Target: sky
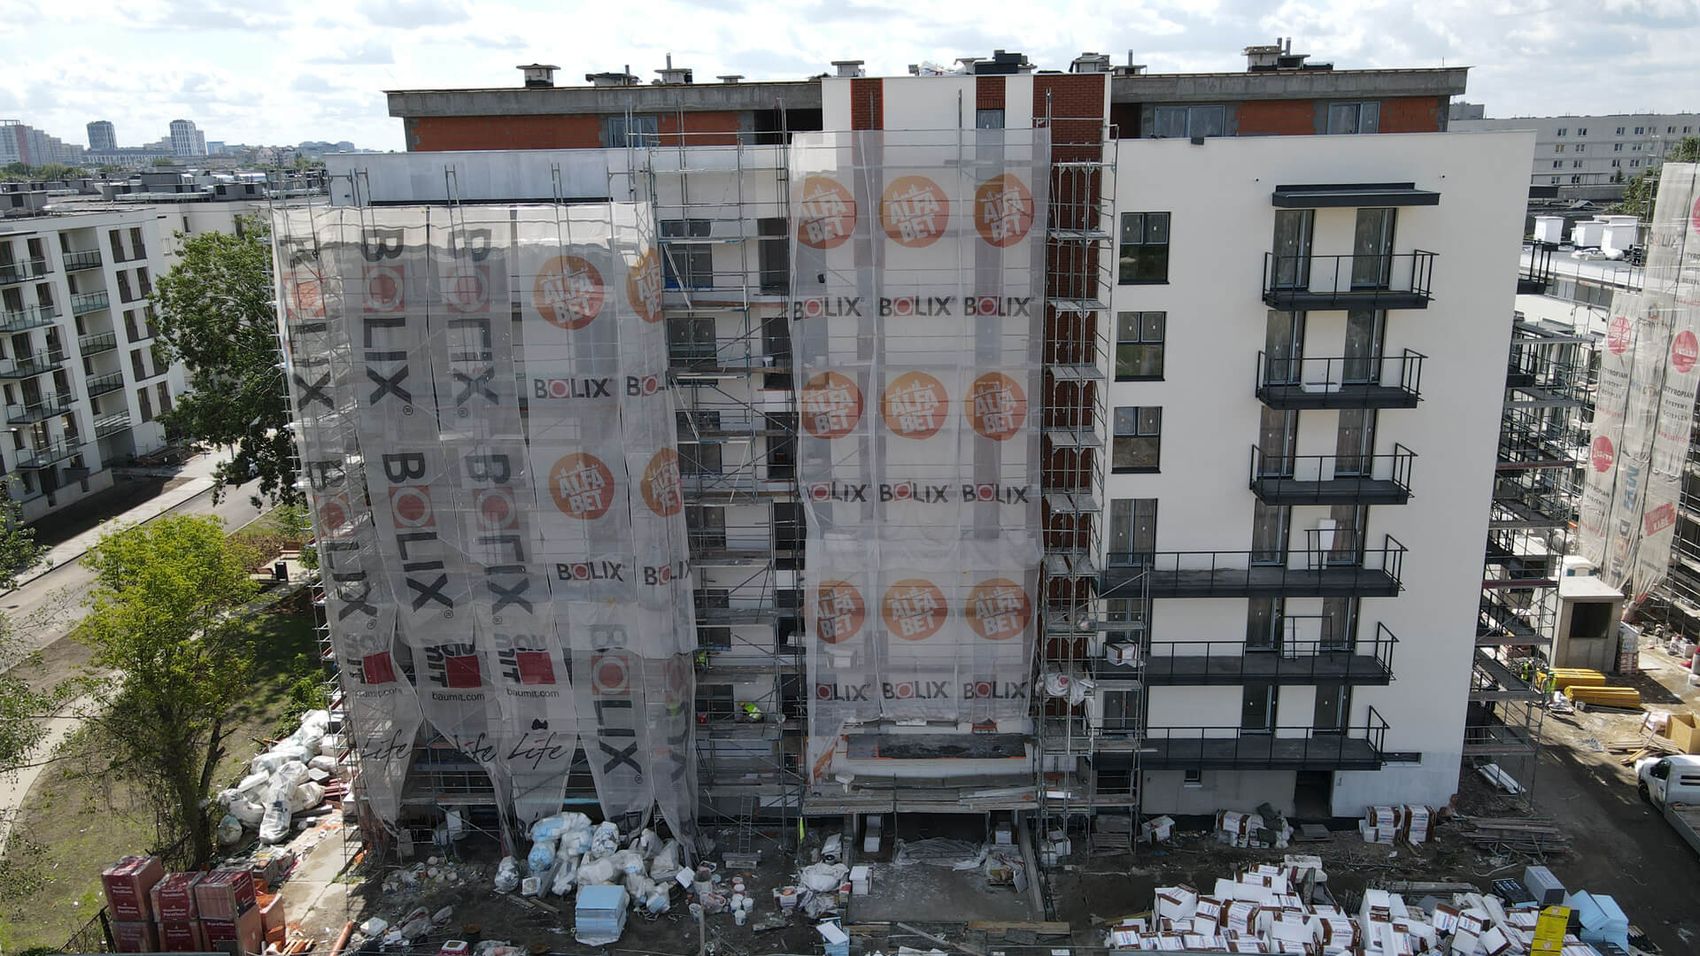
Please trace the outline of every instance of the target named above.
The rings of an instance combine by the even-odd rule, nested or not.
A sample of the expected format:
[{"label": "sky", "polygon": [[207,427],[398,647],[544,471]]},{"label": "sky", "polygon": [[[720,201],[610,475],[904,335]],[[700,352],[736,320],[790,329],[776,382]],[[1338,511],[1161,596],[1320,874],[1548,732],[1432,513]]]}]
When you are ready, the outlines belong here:
[{"label": "sky", "polygon": [[669,53],[703,82],[731,72],[753,79],[798,79],[828,71],[834,59],[864,59],[868,75],[905,75],[910,64],[988,54],[996,48],[1025,52],[1040,68],[1066,70],[1071,58],[1088,49],[1146,65],[1154,72],[1241,71],[1243,46],[1291,36],[1294,50],[1343,68],[1470,66],[1467,100],[1487,104],[1488,116],[1700,111],[1700,0],[1161,0],[1014,2],[994,0],[792,0],[783,3],[730,0],[597,0],[361,0],[295,4],[198,0],[127,0],[93,6],[56,0],[0,0],[0,118],[16,119],[84,145],[88,120],[111,119],[121,146],[161,139],[173,118],[191,118],[211,140],[255,145],[347,140],[374,149],[402,149],[402,122],[388,116],[383,90],[518,86],[517,63],[560,64],[559,83],[578,84],[585,73],[629,68],[647,82]]}]

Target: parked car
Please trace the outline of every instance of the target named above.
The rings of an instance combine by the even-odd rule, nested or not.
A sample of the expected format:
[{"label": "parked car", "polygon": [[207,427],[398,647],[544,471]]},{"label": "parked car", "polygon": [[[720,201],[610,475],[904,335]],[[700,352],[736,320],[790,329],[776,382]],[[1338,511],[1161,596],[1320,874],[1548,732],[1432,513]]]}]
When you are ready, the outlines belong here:
[{"label": "parked car", "polygon": [[1639,760],[1636,764],[1637,785],[1640,795],[1661,811],[1671,825],[1696,852],[1700,854],[1700,755],[1673,755]]}]

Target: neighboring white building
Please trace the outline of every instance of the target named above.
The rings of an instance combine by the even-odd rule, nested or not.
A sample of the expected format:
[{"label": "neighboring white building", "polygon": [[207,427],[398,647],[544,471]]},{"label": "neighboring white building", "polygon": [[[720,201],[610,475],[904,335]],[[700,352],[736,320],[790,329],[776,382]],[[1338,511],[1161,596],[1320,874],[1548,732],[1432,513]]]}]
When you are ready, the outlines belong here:
[{"label": "neighboring white building", "polygon": [[1545,186],[1602,185],[1623,182],[1656,165],[1685,137],[1700,135],[1700,113],[1658,114],[1641,113],[1586,116],[1569,115],[1540,117],[1484,118],[1469,115],[1469,110],[1458,110],[1473,104],[1454,104],[1450,128],[1455,131],[1534,130],[1536,137],[1529,184]]},{"label": "neighboring white building", "polygon": [[171,409],[186,387],[182,365],[168,362],[154,342],[153,307],[146,301],[154,281],[168,270],[171,219],[154,210],[133,208],[73,214],[51,214],[0,221],[0,397],[8,437],[0,440],[0,463],[9,496],[21,503],[24,520],[33,521],[113,485],[112,467],[163,448],[167,439],[159,415]]}]

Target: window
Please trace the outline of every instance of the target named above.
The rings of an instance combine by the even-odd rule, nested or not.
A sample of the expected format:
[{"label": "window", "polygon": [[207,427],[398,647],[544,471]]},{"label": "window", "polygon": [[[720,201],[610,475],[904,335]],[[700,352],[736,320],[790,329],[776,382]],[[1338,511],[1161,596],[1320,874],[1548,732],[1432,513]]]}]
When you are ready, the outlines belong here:
[{"label": "window", "polygon": [[1625,132],[1625,127],[1620,126],[1616,128],[1615,135],[1622,136]]},{"label": "window", "polygon": [[137,268],[136,275],[140,295],[144,297],[150,296],[152,291],[151,280],[147,268]]},{"label": "window", "polygon": [[1637,152],[1641,151],[1642,147],[1642,143],[1635,143],[1631,145],[1631,152]]},{"label": "window", "polygon": [[153,421],[153,416],[152,407],[149,390],[145,388],[140,388],[136,390],[136,397],[140,412],[141,421],[145,423]]},{"label": "window", "polygon": [[976,128],[987,130],[1000,130],[1005,128],[1005,109],[976,109]]},{"label": "window", "polygon": [[1588,133],[1588,129],[1584,127],[1585,128],[1577,128],[1577,137],[1586,136]]},{"label": "window", "polygon": [[[1123,564],[1138,563],[1136,557],[1153,554],[1156,549],[1156,531],[1158,499],[1152,498],[1135,499],[1115,499],[1111,501],[1108,546],[1112,562]],[[1140,602],[1129,599],[1125,608],[1125,623],[1131,627],[1136,620],[1142,625],[1148,615],[1135,616],[1136,607]]]},{"label": "window", "polygon": [[1162,408],[1158,407],[1128,407],[1115,408],[1112,459],[1112,469],[1114,473],[1154,472],[1159,470]]},{"label": "window", "polygon": [[1122,312],[1117,315],[1117,336],[1115,376],[1118,381],[1159,380],[1163,379],[1166,312]]},{"label": "window", "polygon": [[1581,169],[1583,164],[1581,160],[1573,160],[1571,164],[1573,168]]},{"label": "window", "polygon": [[1554,153],[1561,153],[1565,152],[1565,144],[1557,144],[1554,148]]},{"label": "window", "polygon": [[109,231],[109,240],[115,262],[121,262],[125,260],[121,234],[116,230]]},{"label": "window", "polygon": [[1565,137],[1568,131],[1567,128],[1558,128],[1555,134],[1559,137]]},{"label": "window", "polygon": [[116,273],[121,302],[127,303],[133,301],[131,291],[128,272],[119,269]]},{"label": "window", "polygon": [[172,409],[172,401],[167,382],[162,382],[157,383],[156,388],[158,399],[158,406],[162,415],[169,413]]},{"label": "window", "polygon": [[1572,175],[1570,178],[1570,184],[1580,184],[1583,178],[1579,175]]},{"label": "window", "polygon": [[1630,163],[1631,168],[1636,168],[1640,166],[1641,162],[1639,159],[1632,159]]},{"label": "window", "polygon": [[1559,184],[1560,180],[1560,177],[1554,176],[1550,178],[1550,184],[1555,185]]},{"label": "window", "polygon": [[1226,136],[1226,108],[1222,106],[1191,106],[1187,107],[1155,107],[1153,136],[1173,138]]},{"label": "window", "polygon": [[162,375],[169,365],[168,354],[162,345],[158,344],[149,345],[149,356],[151,360],[152,375]]},{"label": "window", "polygon": [[712,364],[717,357],[717,347],[714,316],[705,315],[683,315],[669,318],[667,322],[668,350],[670,361],[679,364]]},{"label": "window", "polygon": [[1121,216],[1121,247],[1119,263],[1119,284],[1167,283],[1168,279],[1170,228],[1170,212],[1127,212]]},{"label": "window", "polygon": [[1682,134],[1688,134],[1692,132],[1692,125],[1684,125],[1682,128]]},{"label": "window", "polygon": [[710,721],[728,721],[734,719],[735,713],[733,687],[729,685],[706,685],[698,686],[696,693],[698,713]]},{"label": "window", "polygon": [[1634,130],[1635,135],[1645,135],[1645,127],[1637,126]]},{"label": "window", "polygon": [[760,285],[761,292],[772,294],[786,294],[789,290],[789,242],[788,219],[782,218],[762,218],[758,220]]},{"label": "window", "polygon": [[132,364],[133,377],[138,381],[148,377],[145,368],[142,356],[142,352],[139,348],[131,351],[130,356]]},{"label": "window", "polygon": [[182,219],[183,232],[189,235],[192,231],[189,216],[183,216]]},{"label": "window", "polygon": [[1576,153],[1581,153],[1585,152],[1586,144],[1577,143],[1579,144],[1575,144],[1574,151]]},{"label": "window", "polygon": [[612,148],[655,145],[658,141],[658,117],[653,115],[639,115],[615,114],[607,118],[607,145]]},{"label": "window", "polygon": [[1194,787],[1202,787],[1202,770],[1197,768],[1187,768],[1183,770],[1183,785]]},{"label": "window", "polygon": [[692,442],[680,441],[678,445],[680,474],[687,476],[720,475],[722,471],[722,445],[717,442]]},{"label": "window", "polygon": [[705,242],[710,234],[710,222],[706,220],[665,220],[660,223],[660,236],[662,244],[665,287],[671,289],[687,288],[692,289],[711,288],[713,284],[712,247]]},{"label": "window", "polygon": [[1361,103],[1334,103],[1329,105],[1327,133],[1334,134],[1376,133],[1379,128],[1379,102],[1363,102]]},{"label": "window", "polygon": [[1611,160],[1611,167],[1618,168],[1621,164],[1621,160],[1617,159]]},{"label": "window", "polygon": [[1563,164],[1562,160],[1552,160],[1552,168],[1557,169],[1562,168]]},{"label": "window", "polygon": [[132,258],[138,259],[145,258],[146,252],[142,229],[138,227],[133,227],[129,229]]},{"label": "window", "polygon": [[1623,143],[1614,143],[1613,148],[1614,152],[1621,152],[1623,148]]}]

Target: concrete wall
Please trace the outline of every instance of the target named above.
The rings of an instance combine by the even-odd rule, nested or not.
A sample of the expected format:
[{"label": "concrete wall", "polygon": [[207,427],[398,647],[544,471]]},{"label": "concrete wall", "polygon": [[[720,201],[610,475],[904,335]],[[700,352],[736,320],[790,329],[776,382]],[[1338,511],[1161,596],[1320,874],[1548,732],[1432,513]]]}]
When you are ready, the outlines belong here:
[{"label": "concrete wall", "polygon": [[1183,770],[1147,771],[1142,774],[1142,811],[1147,817],[1157,814],[1186,815],[1208,815],[1220,810],[1255,811],[1258,805],[1268,802],[1285,815],[1293,815],[1295,774],[1289,771],[1203,771],[1199,783],[1186,783]]}]

